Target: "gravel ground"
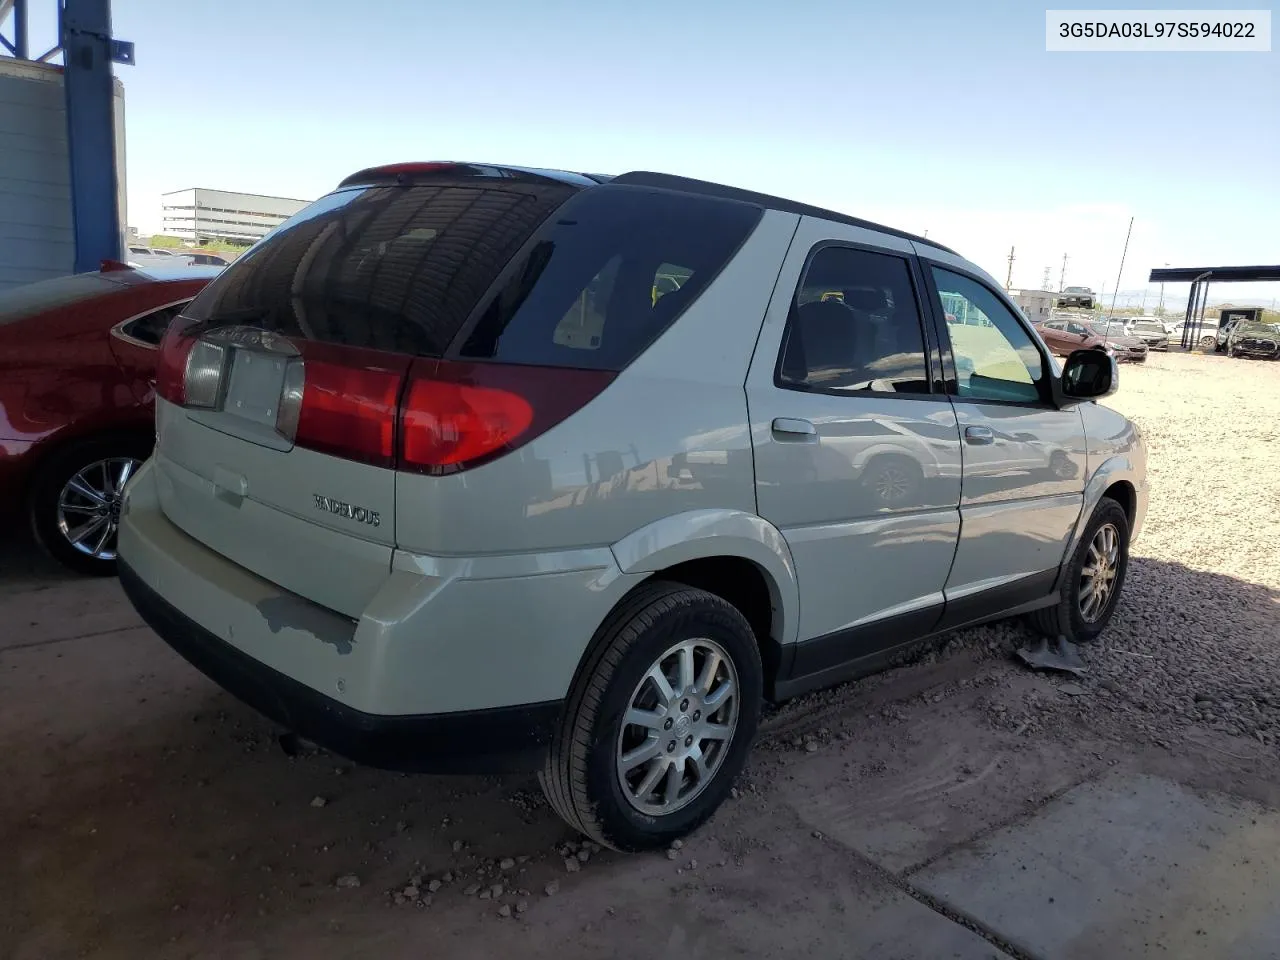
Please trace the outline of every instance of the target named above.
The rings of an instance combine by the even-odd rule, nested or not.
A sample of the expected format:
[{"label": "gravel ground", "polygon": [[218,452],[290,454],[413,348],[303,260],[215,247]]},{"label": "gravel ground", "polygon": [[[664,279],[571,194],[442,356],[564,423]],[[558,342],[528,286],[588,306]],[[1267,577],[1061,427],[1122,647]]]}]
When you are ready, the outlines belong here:
[{"label": "gravel ground", "polygon": [[955,634],[905,667],[797,701],[771,713],[734,796],[705,828],[666,855],[620,857],[576,838],[550,812],[530,778],[412,778],[354,767],[324,753],[280,751],[272,726],[218,690],[141,627],[114,582],[67,579],[27,552],[0,560],[0,623],[18,624],[19,636],[0,629],[0,885],[0,958],[205,958],[423,956],[647,957],[674,949],[689,957],[802,955],[820,957],[954,956],[992,956],[1002,940],[955,941],[972,925],[914,895],[911,877],[949,852],[1031,815],[1081,783],[1104,774],[1153,774],[1280,807],[1280,549],[1280,364],[1172,354],[1123,371],[1121,391],[1108,402],[1140,423],[1150,448],[1151,503],[1117,615],[1099,642],[1082,652],[1090,670],[1080,679],[1030,672],[1009,656],[1030,634],[1015,622]]},{"label": "gravel ground", "polygon": [[1249,739],[1273,749],[1280,740],[1280,483],[1280,363],[1176,354],[1152,357],[1145,368],[1122,368],[1121,391],[1107,402],[1139,424],[1150,449],[1148,522],[1133,550],[1129,575],[1116,617],[1089,656],[1091,673],[1084,686],[1105,694],[1088,716],[1099,729],[1123,737],[1136,730],[1150,740],[1173,740],[1206,729]]}]

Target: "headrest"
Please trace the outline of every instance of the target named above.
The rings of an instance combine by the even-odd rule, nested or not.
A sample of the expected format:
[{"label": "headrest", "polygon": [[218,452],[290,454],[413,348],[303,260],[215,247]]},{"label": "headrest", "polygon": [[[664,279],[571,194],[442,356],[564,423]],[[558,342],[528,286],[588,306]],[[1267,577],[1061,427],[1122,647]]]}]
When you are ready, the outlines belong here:
[{"label": "headrest", "polygon": [[887,304],[883,293],[877,290],[859,289],[845,290],[844,297],[844,302],[851,308],[870,313],[880,312],[886,309]]}]

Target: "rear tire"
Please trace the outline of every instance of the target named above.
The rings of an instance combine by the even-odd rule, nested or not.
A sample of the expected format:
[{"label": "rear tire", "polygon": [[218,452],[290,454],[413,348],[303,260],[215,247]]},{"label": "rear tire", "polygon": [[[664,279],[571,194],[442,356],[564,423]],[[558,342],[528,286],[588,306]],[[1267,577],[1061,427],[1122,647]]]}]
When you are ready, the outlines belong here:
[{"label": "rear tire", "polygon": [[45,552],[64,566],[78,573],[96,576],[113,576],[117,573],[116,538],[119,517],[121,476],[131,476],[150,455],[153,444],[149,439],[127,434],[80,441],[54,453],[35,471],[28,497],[29,517],[34,536]]},{"label": "rear tire", "polygon": [[[1061,597],[1058,604],[1032,613],[1029,618],[1033,627],[1050,638],[1063,637],[1075,644],[1087,643],[1096,639],[1105,629],[1114,613],[1124,586],[1129,558],[1129,521],[1124,509],[1116,500],[1104,497],[1097,506],[1061,579]],[[1092,583],[1107,583],[1105,598],[1100,598]],[[1114,550],[1110,548],[1108,538],[1114,536]]]},{"label": "rear tire", "polygon": [[[763,675],[759,650],[750,625],[736,608],[715,594],[674,583],[655,581],[643,585],[621,603],[602,625],[574,684],[539,780],[551,806],[573,828],[612,849],[630,851],[659,848],[697,828],[717,810],[741,770],[757,728],[761,704]],[[669,697],[654,679],[655,671],[663,676]],[[625,722],[630,716],[647,722]],[[690,649],[687,667],[683,650]]]}]

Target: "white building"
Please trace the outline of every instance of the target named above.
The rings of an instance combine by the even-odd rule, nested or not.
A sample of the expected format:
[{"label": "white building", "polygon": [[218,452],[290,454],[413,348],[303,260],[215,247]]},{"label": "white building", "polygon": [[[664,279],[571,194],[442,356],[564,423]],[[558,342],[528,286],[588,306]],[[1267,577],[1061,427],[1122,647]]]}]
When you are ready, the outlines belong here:
[{"label": "white building", "polygon": [[1010,298],[1021,308],[1028,319],[1035,323],[1049,319],[1057,294],[1051,291],[1037,290],[1021,290],[1016,289],[1008,291]]},{"label": "white building", "polygon": [[199,188],[191,188],[162,195],[162,234],[181,238],[188,241],[215,240],[245,243],[252,243],[307,205],[309,201]]}]

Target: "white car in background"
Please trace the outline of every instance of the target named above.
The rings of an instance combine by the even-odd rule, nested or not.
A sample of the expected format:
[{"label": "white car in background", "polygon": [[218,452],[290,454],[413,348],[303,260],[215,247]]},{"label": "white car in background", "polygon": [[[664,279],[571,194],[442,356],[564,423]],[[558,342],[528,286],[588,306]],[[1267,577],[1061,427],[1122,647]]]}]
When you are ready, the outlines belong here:
[{"label": "white car in background", "polygon": [[126,260],[129,265],[141,269],[150,267],[209,266],[225,266],[230,262],[227,257],[198,250],[152,248],[136,245],[129,245],[126,251]]}]

